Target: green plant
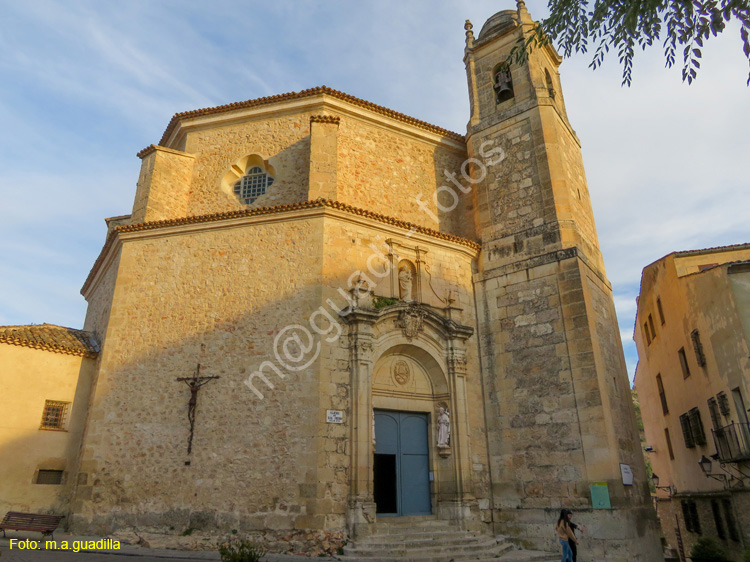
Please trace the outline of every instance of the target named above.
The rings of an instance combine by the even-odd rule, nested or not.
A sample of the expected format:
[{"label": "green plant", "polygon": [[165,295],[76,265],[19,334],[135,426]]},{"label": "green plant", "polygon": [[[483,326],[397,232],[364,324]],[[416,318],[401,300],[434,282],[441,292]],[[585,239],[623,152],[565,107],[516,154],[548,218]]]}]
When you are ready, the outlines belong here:
[{"label": "green plant", "polygon": [[251,541],[243,540],[238,540],[225,543],[220,546],[219,551],[222,562],[259,562],[266,555],[266,550],[259,544]]},{"label": "green plant", "polygon": [[397,298],[390,298],[386,297],[374,296],[373,299],[373,305],[375,309],[379,309],[396,304],[399,302]]},{"label": "green plant", "polygon": [[236,535],[238,533],[237,529],[232,529],[231,531],[233,535]]},{"label": "green plant", "polygon": [[742,552],[742,562],[750,562],[750,550],[746,550]]},{"label": "green plant", "polygon": [[692,547],[690,553],[690,558],[694,560],[699,560],[723,562],[727,561],[727,554],[717,542],[712,537],[700,537]]},{"label": "green plant", "polygon": [[186,528],[181,534],[181,536],[191,536],[194,530],[193,528]]}]

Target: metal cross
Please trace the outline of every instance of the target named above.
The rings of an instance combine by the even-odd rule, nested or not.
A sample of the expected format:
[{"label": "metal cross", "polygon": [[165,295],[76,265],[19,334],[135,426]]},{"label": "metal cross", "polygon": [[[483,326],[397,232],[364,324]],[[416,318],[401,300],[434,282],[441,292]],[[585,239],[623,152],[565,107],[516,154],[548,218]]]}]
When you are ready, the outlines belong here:
[{"label": "metal cross", "polygon": [[197,364],[197,368],[195,374],[191,377],[182,377],[175,379],[179,382],[185,382],[190,389],[191,395],[188,405],[188,418],[190,425],[190,432],[187,453],[191,454],[194,431],[195,416],[197,403],[198,392],[200,388],[212,380],[220,378],[217,376],[199,376],[200,368],[200,364]]}]

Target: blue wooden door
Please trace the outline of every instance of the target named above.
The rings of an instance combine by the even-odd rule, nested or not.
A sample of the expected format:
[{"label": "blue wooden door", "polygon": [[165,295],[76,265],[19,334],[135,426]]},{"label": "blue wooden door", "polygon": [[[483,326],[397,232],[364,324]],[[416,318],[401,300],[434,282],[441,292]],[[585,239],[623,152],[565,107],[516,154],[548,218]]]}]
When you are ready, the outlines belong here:
[{"label": "blue wooden door", "polygon": [[378,515],[431,515],[429,476],[428,415],[408,412],[375,411],[375,422],[376,444],[374,473],[375,481],[374,492]]}]

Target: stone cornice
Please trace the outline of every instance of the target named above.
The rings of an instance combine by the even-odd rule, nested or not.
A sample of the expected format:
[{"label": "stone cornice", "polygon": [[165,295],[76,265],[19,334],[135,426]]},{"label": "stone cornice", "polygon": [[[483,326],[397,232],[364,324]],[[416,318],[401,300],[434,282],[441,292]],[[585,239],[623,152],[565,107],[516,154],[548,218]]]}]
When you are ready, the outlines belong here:
[{"label": "stone cornice", "polygon": [[259,217],[268,220],[279,220],[282,214],[293,213],[295,218],[301,218],[307,215],[319,215],[323,212],[331,213],[339,219],[365,223],[371,227],[373,222],[397,229],[407,231],[406,235],[412,237],[416,240],[423,237],[434,242],[445,242],[459,249],[465,247],[473,258],[480,249],[480,245],[474,241],[380,214],[357,208],[347,204],[321,198],[313,201],[211,214],[191,216],[173,219],[118,226],[112,229],[81,290],[84,295],[89,291],[103,264],[115,246],[121,239],[132,233],[144,233],[152,230],[157,236],[167,228],[172,235],[175,227],[181,232],[204,229],[206,224],[222,221],[230,221],[233,226],[249,221],[255,223]]},{"label": "stone cornice", "polygon": [[164,146],[151,144],[137,153],[137,157],[141,159],[152,153],[157,151],[161,151],[177,155],[191,158],[195,159],[195,155],[181,151],[169,148]]},{"label": "stone cornice", "polygon": [[336,116],[324,115],[311,115],[310,118],[310,123],[316,123],[331,124],[340,125],[340,117]]}]

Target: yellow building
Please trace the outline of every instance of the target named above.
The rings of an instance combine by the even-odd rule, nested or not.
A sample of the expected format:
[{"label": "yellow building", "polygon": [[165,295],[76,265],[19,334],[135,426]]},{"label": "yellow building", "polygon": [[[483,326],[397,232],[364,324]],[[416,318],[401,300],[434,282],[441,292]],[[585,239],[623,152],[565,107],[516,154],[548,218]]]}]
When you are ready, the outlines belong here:
[{"label": "yellow building", "polygon": [[657,508],[665,537],[674,547],[682,543],[686,554],[701,535],[715,537],[737,560],[741,551],[750,548],[750,427],[747,420],[750,403],[750,243],[734,246],[672,253],[643,269],[634,337],[639,356],[635,382],[640,402],[647,443],[653,471],[658,477]]},{"label": "yellow building", "polygon": [[[109,219],[106,242],[81,291],[90,305],[83,328],[98,344],[79,456],[64,465],[63,481],[75,484],[66,507],[0,496],[0,507],[64,508],[74,532],[104,534],[130,528],[157,532],[260,533],[276,546],[308,551],[349,540],[348,554],[382,550],[383,533],[405,539],[425,531],[463,537],[444,552],[430,551],[433,561],[502,555],[510,542],[530,549],[559,550],[552,528],[562,507],[574,508],[591,535],[586,554],[596,560],[650,562],[661,557],[656,519],[651,506],[610,287],[599,248],[578,140],[567,118],[558,72],[561,59],[551,47],[536,49],[525,64],[508,66],[506,59],[519,39],[533,32],[534,24],[522,4],[517,11],[501,11],[487,21],[476,38],[467,21],[465,54],[471,112],[466,135],[457,134],[326,87],[175,114],[159,143],[141,151],[142,166],[131,214]],[[20,410],[41,399],[71,400],[30,390],[18,398]],[[4,458],[19,479],[31,480],[34,469]],[[26,425],[21,440],[33,440],[38,429]]]}]

